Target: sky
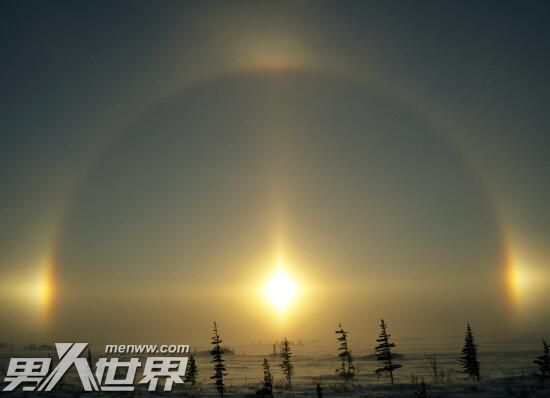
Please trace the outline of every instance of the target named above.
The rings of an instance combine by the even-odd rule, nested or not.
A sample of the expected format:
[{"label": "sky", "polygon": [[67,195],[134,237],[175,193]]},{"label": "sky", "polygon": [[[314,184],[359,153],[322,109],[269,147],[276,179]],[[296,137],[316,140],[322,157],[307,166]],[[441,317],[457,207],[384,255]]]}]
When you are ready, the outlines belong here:
[{"label": "sky", "polygon": [[[0,341],[180,342],[206,345],[214,319],[228,342],[273,341],[285,335],[306,341],[329,341],[339,321],[358,336],[374,339],[379,318],[384,317],[396,336],[461,336],[466,321],[485,336],[548,335],[550,294],[550,139],[549,132],[550,6],[547,2],[234,2],[26,2],[1,0],[0,5],[0,323]],[[282,268],[297,290],[284,312],[272,305],[262,290],[277,270]]]}]

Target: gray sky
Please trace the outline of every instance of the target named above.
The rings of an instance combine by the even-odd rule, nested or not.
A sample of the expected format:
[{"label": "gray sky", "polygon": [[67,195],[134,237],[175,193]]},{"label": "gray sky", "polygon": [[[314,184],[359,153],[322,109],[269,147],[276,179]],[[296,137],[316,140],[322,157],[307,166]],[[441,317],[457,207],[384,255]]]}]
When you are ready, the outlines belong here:
[{"label": "gray sky", "polygon": [[[0,161],[0,292],[2,327],[0,341],[79,339],[88,341],[169,340],[184,337],[188,343],[204,341],[215,318],[231,341],[244,342],[287,335],[304,339],[329,339],[338,320],[360,334],[372,335],[383,315],[399,336],[460,334],[467,320],[485,334],[548,333],[550,325],[544,309],[550,302],[550,222],[547,204],[550,200],[550,141],[548,134],[549,5],[544,2],[510,3],[438,2],[419,4],[391,2],[210,3],[92,2],[62,3],[0,1],[0,42],[1,130]],[[286,313],[277,315],[259,292],[276,266],[277,258],[284,258],[285,268],[300,289]]]}]

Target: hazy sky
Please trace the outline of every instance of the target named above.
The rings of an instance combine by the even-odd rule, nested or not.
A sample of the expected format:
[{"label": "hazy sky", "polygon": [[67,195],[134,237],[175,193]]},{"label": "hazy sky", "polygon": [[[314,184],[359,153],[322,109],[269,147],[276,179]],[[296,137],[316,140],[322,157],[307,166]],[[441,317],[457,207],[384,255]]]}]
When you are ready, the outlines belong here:
[{"label": "hazy sky", "polygon": [[[38,2],[0,1],[0,304],[0,341],[164,341],[206,344],[212,319],[217,320],[226,339],[234,343],[274,339],[285,335],[297,339],[332,340],[334,326],[341,321],[358,335],[373,336],[379,318],[384,316],[397,336],[460,335],[467,320],[485,335],[527,333],[538,337],[549,332],[550,276],[550,93],[550,4],[546,2],[312,2]],[[276,312],[260,291],[281,260],[300,290],[284,315]]]}]

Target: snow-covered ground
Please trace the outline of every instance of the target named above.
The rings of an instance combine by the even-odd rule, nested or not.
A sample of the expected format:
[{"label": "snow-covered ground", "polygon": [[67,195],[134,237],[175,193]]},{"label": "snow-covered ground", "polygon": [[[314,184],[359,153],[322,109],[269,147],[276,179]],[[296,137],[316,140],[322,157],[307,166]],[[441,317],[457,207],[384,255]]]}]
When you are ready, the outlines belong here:
[{"label": "snow-covered ground", "polygon": [[[228,374],[226,378],[227,396],[254,396],[262,378],[262,361],[265,355],[271,363],[274,380],[274,394],[279,397],[316,396],[316,384],[321,384],[324,397],[414,397],[423,378],[428,386],[428,393],[433,397],[475,397],[486,398],[509,397],[550,397],[550,380],[546,389],[541,389],[534,375],[536,368],[532,361],[541,351],[540,342],[535,339],[521,339],[493,341],[480,344],[479,354],[482,370],[482,381],[475,384],[465,380],[457,360],[462,342],[458,338],[436,344],[417,340],[398,343],[398,351],[403,355],[397,360],[403,367],[395,372],[396,384],[391,385],[386,378],[378,379],[374,371],[378,364],[372,356],[372,348],[363,347],[359,344],[352,345],[357,373],[353,381],[346,384],[334,374],[339,364],[336,354],[336,343],[331,353],[331,346],[308,343],[293,346],[295,372],[292,389],[286,387],[279,365],[280,357],[270,354],[272,347],[271,343],[235,346],[235,354],[225,356]],[[199,370],[198,384],[194,386],[186,385],[175,387],[173,392],[160,392],[153,394],[143,391],[140,385],[134,393],[123,393],[104,392],[104,396],[218,396],[210,379],[212,373],[209,354],[197,352],[196,359]],[[0,379],[3,380],[10,357],[33,357],[55,355],[47,350],[31,351],[16,347],[12,349],[6,348],[0,351]],[[68,374],[60,391],[37,394],[44,396],[74,397],[81,395],[87,397],[102,396],[100,393],[80,393],[80,381],[75,374]],[[426,353],[436,352],[441,383],[435,384]],[[18,392],[3,394],[31,397],[38,393]],[[94,347],[94,358],[101,354],[100,347]]]}]

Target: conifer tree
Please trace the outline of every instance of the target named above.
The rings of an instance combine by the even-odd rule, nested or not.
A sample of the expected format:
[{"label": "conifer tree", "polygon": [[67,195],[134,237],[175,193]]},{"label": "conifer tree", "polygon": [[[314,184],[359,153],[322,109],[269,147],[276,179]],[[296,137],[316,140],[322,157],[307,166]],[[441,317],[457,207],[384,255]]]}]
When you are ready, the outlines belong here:
[{"label": "conifer tree", "polygon": [[87,361],[89,366],[91,367],[92,365],[92,357],[91,350],[92,349],[88,348],[87,357]]},{"label": "conifer tree", "polygon": [[223,358],[223,349],[220,344],[224,341],[219,337],[216,321],[213,324],[213,336],[211,339],[212,348],[210,354],[212,357],[211,363],[213,363],[214,374],[210,378],[216,381],[215,382],[216,388],[222,398],[224,397],[225,387],[224,378],[227,374],[226,372],[225,361]]},{"label": "conifer tree", "polygon": [[294,368],[294,366],[291,361],[292,354],[289,342],[286,337],[285,337],[281,343],[280,355],[282,360],[280,365],[289,386],[293,385],[292,384],[292,379]]},{"label": "conifer tree", "polygon": [[90,347],[88,347],[87,360],[88,365],[93,372],[93,359]]},{"label": "conifer tree", "polygon": [[338,328],[335,332],[337,335],[337,339],[340,344],[338,349],[339,353],[338,356],[341,361],[341,365],[340,369],[335,370],[347,383],[355,374],[355,369],[353,363],[353,359],[349,347],[347,339],[348,332],[343,329],[341,323],[339,323]]},{"label": "conifer tree", "polygon": [[394,379],[393,372],[403,366],[394,362],[394,355],[391,350],[396,346],[390,340],[391,335],[387,333],[387,326],[382,318],[380,325],[381,330],[378,339],[376,340],[379,344],[375,348],[375,353],[377,360],[381,362],[382,366],[374,371],[380,376],[383,373],[388,373],[392,384],[394,383]]},{"label": "conifer tree", "polygon": [[258,391],[256,395],[263,398],[273,398],[273,378],[270,370],[270,366],[267,358],[264,358],[262,366],[263,368],[263,375],[262,388]]},{"label": "conifer tree", "polygon": [[477,358],[477,347],[473,333],[468,322],[466,329],[465,336],[465,342],[461,352],[460,362],[463,369],[462,372],[466,374],[473,379],[472,381],[480,382],[480,364]]},{"label": "conifer tree", "polygon": [[191,383],[191,385],[195,385],[198,374],[198,367],[197,367],[195,359],[193,355],[190,355],[188,362],[188,363],[185,376],[185,381]]},{"label": "conifer tree", "polygon": [[550,376],[550,361],[549,346],[545,340],[542,341],[543,347],[543,355],[537,357],[533,362],[538,365],[539,371],[539,377],[541,382],[543,388],[546,381],[544,380]]},{"label": "conifer tree", "polygon": [[316,389],[316,394],[317,398],[322,398],[323,396],[322,388],[320,384],[318,383],[317,382]]}]

